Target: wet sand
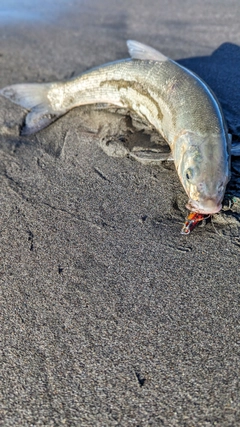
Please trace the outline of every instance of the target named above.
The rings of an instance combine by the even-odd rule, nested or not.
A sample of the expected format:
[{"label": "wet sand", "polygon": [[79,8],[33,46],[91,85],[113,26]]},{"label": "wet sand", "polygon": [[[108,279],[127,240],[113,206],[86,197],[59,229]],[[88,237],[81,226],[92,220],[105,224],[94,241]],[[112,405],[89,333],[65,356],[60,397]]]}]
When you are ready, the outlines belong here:
[{"label": "wet sand", "polygon": [[[234,159],[232,180],[227,191],[224,210],[204,227],[198,227],[187,237],[179,235],[186,213],[185,205],[187,198],[171,163],[145,166],[128,157],[110,157],[101,148],[106,141],[113,155],[123,141],[129,146],[150,141],[153,131],[121,111],[105,110],[89,107],[75,109],[44,130],[31,137],[19,136],[26,111],[1,97],[0,102],[0,139],[1,297],[2,379],[0,407],[3,426],[222,426],[234,426],[240,424],[239,379],[239,253],[240,249],[239,226],[240,208],[239,161]],[[35,18],[27,19],[14,12],[14,19],[5,19],[0,12],[1,30],[0,60],[1,68],[0,87],[19,82],[53,81],[70,77],[96,65],[128,56],[125,40],[131,38],[151,45],[197,72],[216,92],[222,104],[234,140],[240,139],[239,115],[240,13],[237,0],[226,2],[202,1],[185,1],[180,5],[176,0],[139,2],[100,0],[79,1],[75,0],[51,10],[51,2],[35,8]],[[22,12],[29,10],[27,1],[22,1]]]}]

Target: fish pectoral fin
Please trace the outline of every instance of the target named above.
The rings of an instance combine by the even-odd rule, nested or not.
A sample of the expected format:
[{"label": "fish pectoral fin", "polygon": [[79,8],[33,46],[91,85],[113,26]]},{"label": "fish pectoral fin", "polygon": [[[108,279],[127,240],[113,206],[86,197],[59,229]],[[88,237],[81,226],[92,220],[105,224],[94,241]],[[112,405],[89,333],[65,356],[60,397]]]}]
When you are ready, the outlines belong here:
[{"label": "fish pectoral fin", "polygon": [[127,40],[127,44],[129,55],[130,53],[131,58],[135,59],[159,61],[164,62],[169,60],[170,59],[155,49],[151,47],[136,41],[132,40]]},{"label": "fish pectoral fin", "polygon": [[171,152],[163,152],[147,150],[141,150],[137,151],[131,151],[128,155],[141,163],[146,165],[151,164],[158,164],[162,162],[163,161],[173,160],[173,158]]},{"label": "fish pectoral fin", "polygon": [[240,156],[240,142],[233,142],[231,146],[231,155],[234,156]]}]

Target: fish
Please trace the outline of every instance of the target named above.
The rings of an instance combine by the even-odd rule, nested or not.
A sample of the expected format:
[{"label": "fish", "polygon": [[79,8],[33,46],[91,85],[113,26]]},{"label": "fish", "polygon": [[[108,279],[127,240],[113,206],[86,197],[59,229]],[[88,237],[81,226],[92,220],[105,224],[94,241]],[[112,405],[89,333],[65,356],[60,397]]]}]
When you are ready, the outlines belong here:
[{"label": "fish", "polygon": [[213,215],[221,210],[223,197],[230,178],[231,140],[220,104],[213,92],[201,78],[191,71],[164,55],[154,48],[133,40],[128,40],[127,44],[130,57],[96,67],[68,80],[48,83],[31,83],[10,85],[0,90],[0,95],[5,97],[28,110],[25,121],[25,126],[22,131],[22,135],[30,135],[44,128],[73,108],[88,104],[105,104],[127,109],[133,112],[150,125],[166,140],[170,148],[170,153],[159,153],[160,160],[173,160],[180,180],[188,197],[187,209],[191,212],[203,215]]}]

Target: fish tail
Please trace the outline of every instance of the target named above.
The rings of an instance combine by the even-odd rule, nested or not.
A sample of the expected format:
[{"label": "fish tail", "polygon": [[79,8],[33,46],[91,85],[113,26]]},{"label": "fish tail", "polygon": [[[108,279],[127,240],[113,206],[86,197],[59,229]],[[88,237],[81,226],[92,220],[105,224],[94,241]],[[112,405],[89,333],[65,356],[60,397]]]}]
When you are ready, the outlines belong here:
[{"label": "fish tail", "polygon": [[14,103],[19,105],[31,111],[29,111],[25,119],[25,124],[21,131],[21,135],[30,135],[39,131],[47,126],[67,111],[63,110],[58,111],[54,110],[48,97],[48,95],[52,86],[52,83],[41,84],[18,84],[6,87],[0,90],[0,94]]}]

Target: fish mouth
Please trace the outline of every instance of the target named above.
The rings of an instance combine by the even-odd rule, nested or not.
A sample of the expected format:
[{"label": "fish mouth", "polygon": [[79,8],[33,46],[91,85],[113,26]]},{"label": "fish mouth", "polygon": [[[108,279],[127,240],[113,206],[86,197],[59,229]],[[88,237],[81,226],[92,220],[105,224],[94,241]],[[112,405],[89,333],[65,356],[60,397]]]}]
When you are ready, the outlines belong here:
[{"label": "fish mouth", "polygon": [[222,208],[222,204],[221,203],[217,203],[214,201],[210,199],[206,200],[201,203],[196,201],[190,200],[189,201],[186,206],[186,208],[190,210],[192,212],[194,212],[207,215],[212,215],[219,212]]}]

